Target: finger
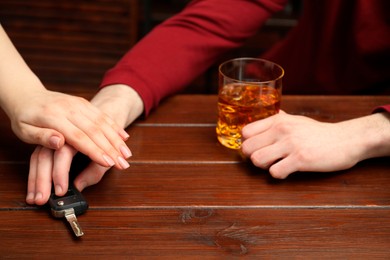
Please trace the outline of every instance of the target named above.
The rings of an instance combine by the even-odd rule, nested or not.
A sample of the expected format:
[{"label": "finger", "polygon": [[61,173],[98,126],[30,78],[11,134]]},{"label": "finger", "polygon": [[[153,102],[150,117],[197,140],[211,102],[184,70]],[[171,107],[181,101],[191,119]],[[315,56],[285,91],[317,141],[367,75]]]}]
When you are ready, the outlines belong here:
[{"label": "finger", "polygon": [[39,205],[43,205],[48,201],[51,191],[52,176],[53,164],[53,156],[54,150],[42,147],[38,155],[38,159],[37,172],[35,186],[35,204]]},{"label": "finger", "polygon": [[54,159],[53,172],[52,177],[56,196],[64,196],[68,188],[69,182],[69,174],[72,160],[77,151],[69,145],[65,145],[60,149],[54,152]]},{"label": "finger", "polygon": [[[97,122],[91,122],[97,125],[101,127],[100,128],[107,141],[108,140],[112,147],[118,149],[121,154],[124,158],[128,158],[132,156],[131,151],[123,140],[118,138],[118,134],[121,135],[119,132],[123,132],[127,135],[125,136],[126,140],[130,137],[129,136],[126,131],[122,129],[117,125],[108,116],[104,116],[97,119],[96,118]],[[93,133],[88,133],[89,128],[83,131],[86,131],[87,135],[91,135]],[[100,139],[97,141],[105,141]]]},{"label": "finger", "polygon": [[122,138],[124,141],[128,140],[130,136],[124,129],[119,126],[115,124],[115,128],[116,130]]},{"label": "finger", "polygon": [[105,139],[93,139],[95,143],[100,144],[99,146],[105,151],[110,154],[111,153],[105,149],[111,149],[113,148],[120,152],[124,158],[128,158],[132,155],[130,150],[127,146],[123,139],[118,138],[118,135],[127,140],[129,136],[126,131],[122,129],[108,116],[96,108],[94,107],[95,112],[93,117],[91,119],[91,115],[85,114],[85,111],[83,111],[86,119],[90,119],[89,125],[87,125],[84,129],[82,124],[80,124],[80,129],[85,132],[89,136],[94,136],[94,132],[90,131],[90,126],[96,125],[100,130],[105,137]]},{"label": "finger", "polygon": [[[124,168],[128,167],[128,163],[122,158],[122,160],[118,158],[121,152],[120,147],[113,147],[101,130],[100,122],[93,118],[99,118],[100,114],[104,118],[104,114],[86,100],[81,98],[68,97],[64,100],[60,99],[57,104],[58,104],[48,115],[42,118],[37,118],[34,125],[44,126],[48,128],[52,128],[60,132],[64,135],[66,142],[72,145],[98,163],[105,166],[111,166],[116,165],[118,169]],[[121,137],[118,133],[116,133],[115,138],[116,142],[122,142],[122,146],[126,146]],[[91,118],[85,117],[84,113],[87,115],[91,115]],[[116,132],[112,128],[111,132]],[[25,117],[29,118],[32,116],[27,116]],[[103,122],[103,126],[107,124]],[[88,128],[87,132],[84,131]]]},{"label": "finger", "polygon": [[80,191],[89,186],[93,185],[97,183],[101,180],[104,175],[110,168],[101,166],[93,162],[91,162],[87,167],[87,168],[80,173],[75,179],[74,182],[75,187]]},{"label": "finger", "polygon": [[96,128],[90,130],[95,132],[92,137],[87,135],[82,131],[73,125],[68,125],[64,130],[64,134],[66,137],[66,142],[82,153],[88,156],[90,159],[103,166],[114,166],[116,163],[115,159],[117,157],[116,152],[111,149],[110,151],[106,152],[99,147],[99,142],[95,144],[94,140],[100,140],[98,139],[104,140],[105,136],[98,132],[99,130]]},{"label": "finger", "polygon": [[255,135],[245,140],[242,144],[241,148],[244,155],[249,156],[256,151],[261,149],[264,147],[271,145],[275,143],[278,137],[273,131],[266,131],[259,134]]},{"label": "finger", "polygon": [[102,116],[107,123],[107,125],[111,127],[114,131],[115,133],[120,135],[123,141],[126,141],[130,137],[128,133],[122,128],[117,124],[116,124],[114,120],[110,119],[112,118],[106,115],[106,114],[102,112],[97,108],[95,109],[99,111],[98,115]]},{"label": "finger", "polygon": [[35,187],[37,172],[38,160],[38,156],[40,151],[42,147],[41,146],[37,146],[31,156],[30,161],[29,173],[28,178],[27,191],[26,202],[29,204],[34,204],[35,202]]},{"label": "finger", "polygon": [[280,159],[285,157],[287,156],[287,152],[285,147],[279,143],[278,144],[272,145],[267,146],[253,152],[250,156],[250,158],[253,164],[258,167],[264,169],[269,169],[272,164]]},{"label": "finger", "polygon": [[300,163],[291,156],[286,156],[288,157],[284,158],[271,166],[269,169],[270,174],[275,178],[279,179],[283,179],[287,178],[290,174],[295,172],[299,170],[298,169],[299,165],[297,164]]},{"label": "finger", "polygon": [[129,167],[129,165],[120,153],[121,149],[127,152],[127,155],[131,155],[130,151],[118,134],[111,130],[111,138],[113,138],[119,143],[117,148],[113,146],[101,129],[107,129],[106,123],[97,124],[88,119],[76,115],[71,121],[61,121],[57,127],[61,127],[66,138],[66,142],[71,145],[79,151],[86,155],[94,161],[103,166],[110,167],[115,165],[119,169],[124,169]]},{"label": "finger", "polygon": [[260,134],[265,131],[269,129],[272,125],[273,124],[275,119],[275,115],[269,117],[264,119],[258,120],[247,125],[242,129],[242,135],[244,139],[246,139],[258,134]]},{"label": "finger", "polygon": [[14,129],[15,134],[22,140],[27,143],[41,145],[48,148],[53,149],[58,149],[64,145],[65,139],[63,135],[59,132],[53,129],[47,128],[43,128],[23,123],[19,129]]}]

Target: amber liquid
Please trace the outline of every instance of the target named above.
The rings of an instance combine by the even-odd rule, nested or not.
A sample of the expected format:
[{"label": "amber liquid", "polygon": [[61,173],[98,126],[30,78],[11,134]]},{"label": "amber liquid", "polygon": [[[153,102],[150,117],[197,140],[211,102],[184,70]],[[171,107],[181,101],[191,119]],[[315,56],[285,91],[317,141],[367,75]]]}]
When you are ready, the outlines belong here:
[{"label": "amber liquid", "polygon": [[218,120],[216,129],[217,137],[221,144],[229,148],[238,149],[241,147],[241,131],[244,126],[254,121],[265,118],[278,113],[280,107],[281,97],[278,91],[274,88],[267,86],[259,86],[244,84],[231,84],[223,86],[219,91],[218,102]]}]

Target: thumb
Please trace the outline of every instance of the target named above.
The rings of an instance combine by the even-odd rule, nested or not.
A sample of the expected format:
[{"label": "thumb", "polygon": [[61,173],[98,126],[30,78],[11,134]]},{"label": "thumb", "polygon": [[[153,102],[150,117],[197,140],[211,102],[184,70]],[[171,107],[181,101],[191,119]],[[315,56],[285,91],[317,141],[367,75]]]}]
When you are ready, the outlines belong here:
[{"label": "thumb", "polygon": [[46,128],[42,128],[29,125],[24,125],[23,129],[19,129],[19,131],[14,131],[17,136],[23,141],[27,143],[41,145],[47,148],[56,150],[60,148],[64,145],[65,141],[65,137],[59,132],[53,129]]},{"label": "thumb", "polygon": [[64,138],[61,133],[56,132],[59,134],[54,134],[50,136],[47,143],[48,143],[48,146],[43,145],[45,146],[45,147],[57,150],[63,146],[65,142]]}]

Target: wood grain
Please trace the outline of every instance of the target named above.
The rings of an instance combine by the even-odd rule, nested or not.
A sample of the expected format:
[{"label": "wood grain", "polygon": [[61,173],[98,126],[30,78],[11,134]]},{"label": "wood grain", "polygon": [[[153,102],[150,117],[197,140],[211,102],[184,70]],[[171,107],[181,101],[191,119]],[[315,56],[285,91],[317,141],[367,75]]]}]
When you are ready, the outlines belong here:
[{"label": "wood grain", "polygon": [[0,22],[27,63],[47,87],[54,90],[67,90],[77,88],[96,89],[99,84],[104,73],[116,63],[119,59],[138,39],[138,0],[115,0],[111,1],[101,0],[92,1],[84,0],[69,0],[65,1],[47,0],[34,1],[24,0],[1,0],[0,5]]},{"label": "wood grain", "polygon": [[117,259],[150,258],[168,259],[187,258],[193,259],[206,258],[233,258],[243,256],[259,258],[303,258],[318,259],[351,258],[355,259],[368,258],[388,258],[390,251],[390,222],[388,218],[389,209],[302,209],[286,208],[264,209],[222,209],[200,208],[152,209],[131,210],[127,209],[109,209],[91,210],[78,219],[86,234],[80,239],[72,239],[66,225],[63,221],[51,218],[45,211],[12,211],[4,212],[0,215],[1,255],[6,258],[31,258],[48,259],[55,255],[61,259],[66,257],[107,259],[109,257]]},{"label": "wood grain", "polygon": [[[124,171],[110,170],[99,184],[85,189],[84,194],[90,202],[91,208],[140,207],[159,207],[208,206],[223,207],[227,206],[240,207],[272,206],[325,207],[380,207],[390,205],[390,191],[388,187],[388,181],[390,177],[388,171],[388,158],[363,162],[349,170],[335,173],[298,173],[283,181],[272,179],[266,171],[254,167],[248,163],[205,163],[180,161],[168,163],[164,162],[149,162],[131,163],[131,167]],[[0,190],[2,194],[0,198],[0,208],[23,208],[27,206],[24,202],[28,169],[28,164],[2,163]]]},{"label": "wood grain", "polygon": [[[23,144],[13,135],[5,115],[0,113],[0,249],[0,257],[17,259],[58,257],[89,258],[179,258],[235,258],[241,256],[256,258],[390,258],[390,190],[389,157],[363,161],[348,170],[330,173],[296,173],[283,180],[275,180],[265,171],[255,167],[236,151],[224,148],[217,141],[215,135],[215,113],[216,97],[204,95],[180,95],[166,99],[147,119],[141,119],[127,129],[131,136],[128,143],[133,152],[129,169],[122,171],[111,169],[98,184],[87,188],[83,193],[90,205],[89,211],[78,219],[86,235],[80,239],[75,239],[65,221],[52,218],[46,206],[40,207],[25,204],[25,198],[30,154],[34,146]],[[323,121],[335,122],[369,114],[375,106],[390,102],[390,97],[380,96],[284,96],[283,109],[290,113],[307,116]],[[77,174],[89,161],[78,155],[73,164],[72,174]],[[81,96],[88,97],[94,93],[80,91]]]}]

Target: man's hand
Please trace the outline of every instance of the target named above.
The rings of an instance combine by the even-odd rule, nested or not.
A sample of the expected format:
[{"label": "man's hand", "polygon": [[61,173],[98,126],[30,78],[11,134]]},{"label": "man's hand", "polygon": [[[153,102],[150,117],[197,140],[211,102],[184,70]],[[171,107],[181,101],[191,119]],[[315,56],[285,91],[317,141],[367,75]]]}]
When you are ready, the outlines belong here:
[{"label": "man's hand", "polygon": [[[66,144],[58,150],[49,149],[45,147],[39,146],[36,148],[31,157],[26,200],[27,204],[34,204],[41,205],[45,204],[48,200],[51,192],[52,184],[54,184],[55,193],[59,196],[63,195],[66,193],[69,183],[69,177],[70,163],[77,152],[77,150]],[[94,162],[91,162],[88,167],[77,176],[74,182],[75,187],[81,192],[86,187],[95,184],[101,180],[105,173],[110,167],[103,167]]]},{"label": "man's hand", "polygon": [[390,118],[388,113],[379,113],[338,123],[323,123],[306,117],[291,115],[282,112],[268,118],[251,123],[244,127],[242,132],[245,140],[242,145],[242,152],[251,159],[255,166],[268,170],[273,177],[282,179],[295,172],[300,171],[329,172],[350,168],[360,161],[369,158],[390,155]]}]

